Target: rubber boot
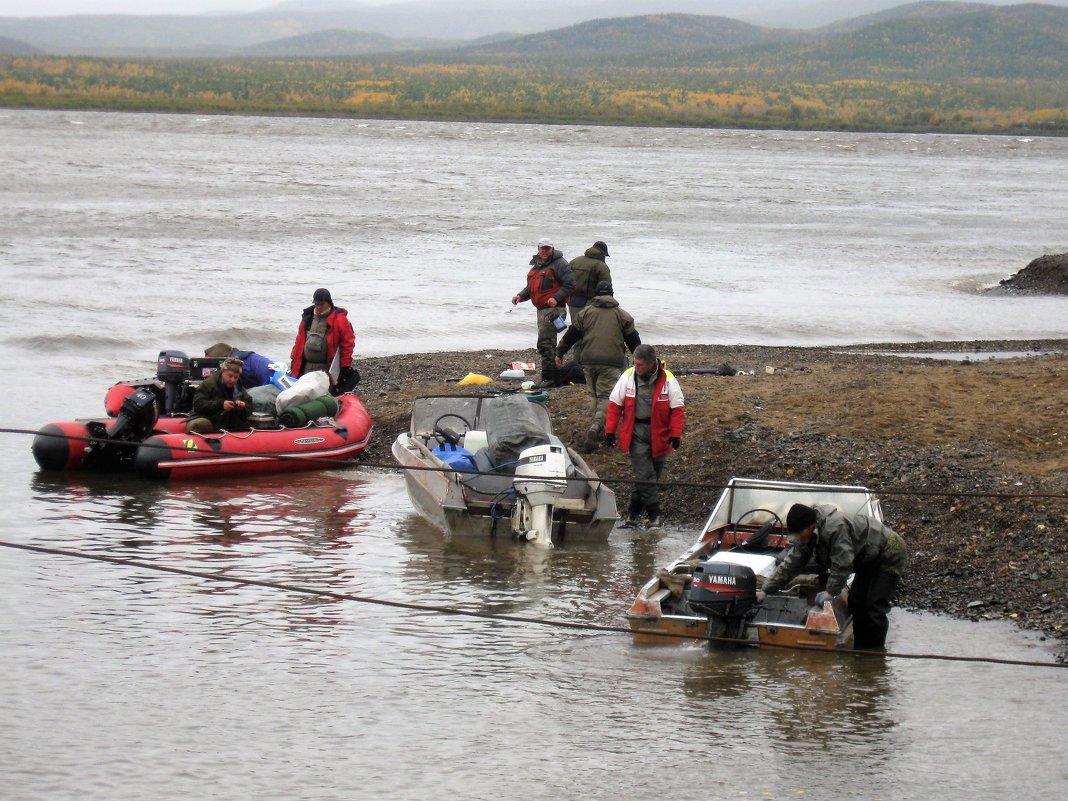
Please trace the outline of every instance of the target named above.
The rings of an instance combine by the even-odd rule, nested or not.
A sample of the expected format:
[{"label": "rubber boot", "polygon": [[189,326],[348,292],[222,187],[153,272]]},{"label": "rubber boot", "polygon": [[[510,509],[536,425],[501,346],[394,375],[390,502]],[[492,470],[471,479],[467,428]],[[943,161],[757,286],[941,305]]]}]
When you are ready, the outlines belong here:
[{"label": "rubber boot", "polygon": [[640,498],[632,497],[629,505],[626,520],[620,525],[625,528],[630,528],[639,526],[644,506]]},{"label": "rubber boot", "polygon": [[537,388],[549,388],[558,386],[558,372],[554,361],[550,361],[542,360],[541,381],[537,384]]},{"label": "rubber boot", "polygon": [[658,504],[652,504],[646,508],[647,517],[646,528],[660,528],[662,524],[660,505]]}]

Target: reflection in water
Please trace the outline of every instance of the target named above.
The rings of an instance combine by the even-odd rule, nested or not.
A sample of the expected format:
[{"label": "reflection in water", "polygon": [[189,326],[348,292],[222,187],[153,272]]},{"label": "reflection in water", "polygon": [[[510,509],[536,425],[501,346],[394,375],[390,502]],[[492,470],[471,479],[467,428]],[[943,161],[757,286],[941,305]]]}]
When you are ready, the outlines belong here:
[{"label": "reflection in water", "polygon": [[49,473],[36,472],[30,482],[36,500],[52,511],[42,519],[56,522],[78,520],[92,521],[102,526],[101,533],[112,531],[126,535],[139,532],[156,536],[170,542],[214,537],[223,543],[234,543],[255,537],[297,535],[312,554],[321,548],[346,547],[346,541],[370,523],[363,513],[359,479],[356,474],[337,471],[240,478],[194,484],[149,482],[131,476]]},{"label": "reflection in water", "polygon": [[[1065,785],[1055,768],[991,767],[977,755],[1013,715],[1037,733],[1031,749],[1048,766],[1068,731],[1058,710],[1068,699],[1058,678],[1029,673],[1006,698],[985,691],[991,681],[1009,684],[1012,677],[938,665],[752,650],[710,651],[703,646],[633,647],[629,637],[415,612],[261,587],[18,553],[0,560],[9,614],[0,621],[0,714],[11,721],[13,758],[21,769],[12,797],[56,797],[38,791],[59,773],[122,789],[114,799],[151,797],[154,781],[117,777],[115,765],[129,758],[154,766],[154,776],[183,795],[196,795],[189,776],[209,777],[225,797],[298,798],[323,785],[336,797],[414,798],[431,779],[439,796],[495,799],[518,783],[529,800],[572,797],[578,772],[590,774],[582,792],[594,799],[693,794],[708,799],[779,797],[920,799],[950,761],[968,765],[958,796],[983,799],[982,786],[1027,781],[1050,799]],[[23,519],[37,518],[25,540],[232,576],[380,598],[573,622],[620,625],[639,583],[693,540],[693,532],[616,530],[606,543],[576,543],[546,551],[510,540],[449,539],[412,512],[400,477],[389,473],[333,471],[214,484],[165,485],[108,478],[35,477]],[[910,651],[968,649],[974,626],[895,612],[893,630]],[[426,771],[391,764],[382,753],[420,753]],[[261,788],[240,769],[258,761],[287,768],[267,773]],[[981,715],[969,715],[962,698],[983,694]],[[292,732],[328,729],[330,738],[294,737]],[[1000,653],[1012,657],[1017,639],[1006,637]],[[220,753],[233,753],[234,765],[219,766]],[[26,698],[25,708],[7,709],[14,698]]]},{"label": "reflection in water", "polygon": [[[86,550],[211,572],[347,593],[353,592],[357,573],[348,560],[327,557],[331,551],[359,550],[359,538],[375,521],[367,512],[366,478],[349,470],[240,478],[191,484],[148,482],[132,476],[35,473],[30,485],[42,509],[39,538],[63,545],[68,538]],[[176,580],[199,600],[188,612],[227,631],[236,618],[254,619],[273,606],[279,613],[270,623],[288,629],[323,633],[349,619],[345,600],[197,579],[175,579],[174,575],[118,576],[118,581],[139,592],[173,586]]]},{"label": "reflection in water", "polygon": [[619,625],[622,621],[622,601],[633,592],[633,585],[625,574],[619,575],[614,566],[615,554],[611,543],[599,542],[570,543],[551,549],[544,549],[505,536],[498,538],[449,537],[413,513],[399,524],[401,542],[411,555],[406,567],[414,580],[433,586],[436,597],[469,603],[477,602],[482,611],[504,614],[521,613],[529,615],[532,605],[545,617],[561,617],[594,623]]}]

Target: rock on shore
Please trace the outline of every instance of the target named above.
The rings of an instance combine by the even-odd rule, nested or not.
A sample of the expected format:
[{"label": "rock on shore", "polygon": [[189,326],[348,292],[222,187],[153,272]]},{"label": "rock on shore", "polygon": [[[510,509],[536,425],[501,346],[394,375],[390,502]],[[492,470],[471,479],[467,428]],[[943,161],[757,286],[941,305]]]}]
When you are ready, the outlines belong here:
[{"label": "rock on shore", "polygon": [[[679,376],[687,401],[687,430],[680,450],[671,457],[666,471],[663,498],[669,524],[699,529],[726,480],[733,476],[866,485],[881,498],[886,522],[907,537],[911,563],[898,595],[902,605],[973,619],[1010,618],[1055,640],[1062,660],[1068,651],[1068,340],[1049,341],[935,342],[820,348],[703,345],[658,347],[659,354]],[[413,354],[358,360],[364,378],[359,390],[375,421],[375,438],[362,461],[391,466],[390,443],[408,424],[411,399],[420,394],[479,391],[453,382],[471,371],[495,378],[515,360],[536,361],[532,350]],[[558,435],[578,446],[588,425],[589,401],[584,385],[553,389],[548,403]],[[630,467],[626,455],[603,447],[585,458],[626,497]],[[734,376],[686,374],[688,370],[715,368],[725,364],[743,372]],[[922,352],[961,354],[953,359],[892,355]],[[992,359],[989,354],[1006,351],[1036,354],[1027,358]],[[514,388],[514,384],[496,383],[489,388]]]},{"label": "rock on shore", "polygon": [[1055,254],[1053,255],[1044,255],[1034,260],[1010,278],[999,282],[1001,288],[1015,294],[1068,294],[1068,254]]}]

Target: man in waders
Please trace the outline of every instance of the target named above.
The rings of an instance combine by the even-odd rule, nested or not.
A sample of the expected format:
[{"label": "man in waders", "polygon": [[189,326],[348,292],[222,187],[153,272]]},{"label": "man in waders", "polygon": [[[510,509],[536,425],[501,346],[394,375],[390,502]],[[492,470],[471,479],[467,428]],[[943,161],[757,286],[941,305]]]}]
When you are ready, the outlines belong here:
[{"label": "man in waders", "polygon": [[658,485],[667,456],[680,447],[685,424],[684,396],[677,380],[662,361],[658,360],[653,346],[643,344],[636,347],[633,353],[633,366],[623,372],[610,394],[605,421],[605,442],[610,447],[617,445],[630,455],[635,482],[624,527],[638,525],[644,510],[647,528],[657,528],[662,524]]},{"label": "man in waders", "polygon": [[512,297],[513,306],[529,299],[537,310],[537,348],[542,364],[542,376],[539,388],[559,386],[565,383],[559,379],[555,358],[555,351],[559,334],[566,326],[566,301],[574,289],[574,278],[569,264],[561,252],[553,247],[552,239],[544,238],[539,241],[537,253],[531,258],[526,286]]},{"label": "man in waders", "polygon": [[785,558],[757,593],[758,602],[785,586],[813,560],[829,572],[825,591],[818,593],[815,600],[820,606],[841,593],[850,574],[855,575],[848,593],[848,608],[852,616],[855,649],[878,649],[884,646],[889,625],[887,616],[892,604],[892,598],[906,564],[906,548],[904,538],[877,519],[860,513],[848,517],[831,504],[806,505],[794,504],[787,513],[786,526],[791,547]]}]

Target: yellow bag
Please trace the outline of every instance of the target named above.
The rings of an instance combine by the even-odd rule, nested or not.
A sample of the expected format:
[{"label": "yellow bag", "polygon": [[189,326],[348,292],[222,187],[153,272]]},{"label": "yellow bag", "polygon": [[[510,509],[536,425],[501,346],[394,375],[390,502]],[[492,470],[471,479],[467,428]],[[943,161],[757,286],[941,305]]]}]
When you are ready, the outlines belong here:
[{"label": "yellow bag", "polygon": [[484,375],[472,373],[468,373],[464,378],[458,381],[458,385],[477,385],[491,383],[492,379],[489,377]]}]

